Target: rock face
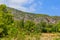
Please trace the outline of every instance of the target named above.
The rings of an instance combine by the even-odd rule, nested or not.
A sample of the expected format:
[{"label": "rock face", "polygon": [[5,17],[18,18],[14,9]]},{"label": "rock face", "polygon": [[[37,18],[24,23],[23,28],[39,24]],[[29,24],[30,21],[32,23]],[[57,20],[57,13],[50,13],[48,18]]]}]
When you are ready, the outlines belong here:
[{"label": "rock face", "polygon": [[29,20],[33,21],[37,23],[42,22],[40,21],[44,21],[50,23],[55,23],[60,20],[60,16],[51,16],[43,14],[37,14],[25,12],[17,10],[12,8],[7,8],[10,9],[12,14],[14,15],[14,19],[16,20],[20,20],[24,19],[24,21]]}]

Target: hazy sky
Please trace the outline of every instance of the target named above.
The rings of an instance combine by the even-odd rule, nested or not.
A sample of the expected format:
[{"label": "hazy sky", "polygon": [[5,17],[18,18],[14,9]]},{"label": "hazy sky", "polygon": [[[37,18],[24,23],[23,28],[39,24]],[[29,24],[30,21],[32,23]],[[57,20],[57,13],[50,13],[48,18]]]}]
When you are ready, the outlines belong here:
[{"label": "hazy sky", "polygon": [[0,0],[0,4],[5,4],[10,7],[24,11],[29,12],[37,13],[44,14],[52,15],[56,15],[60,16],[60,0]]}]

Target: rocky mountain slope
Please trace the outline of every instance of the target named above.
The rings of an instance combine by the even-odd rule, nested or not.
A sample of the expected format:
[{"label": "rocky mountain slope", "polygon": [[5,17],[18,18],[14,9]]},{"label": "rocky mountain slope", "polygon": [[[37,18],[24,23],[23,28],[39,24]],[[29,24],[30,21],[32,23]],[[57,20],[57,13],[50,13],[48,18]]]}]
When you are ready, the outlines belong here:
[{"label": "rocky mountain slope", "polygon": [[43,21],[51,23],[56,23],[59,19],[60,21],[60,16],[51,16],[44,14],[37,14],[25,12],[12,8],[7,7],[9,8],[7,9],[10,9],[12,14],[14,15],[14,19],[16,20],[20,20],[24,19],[24,21],[29,20],[33,21],[37,23],[40,23],[38,22]]}]

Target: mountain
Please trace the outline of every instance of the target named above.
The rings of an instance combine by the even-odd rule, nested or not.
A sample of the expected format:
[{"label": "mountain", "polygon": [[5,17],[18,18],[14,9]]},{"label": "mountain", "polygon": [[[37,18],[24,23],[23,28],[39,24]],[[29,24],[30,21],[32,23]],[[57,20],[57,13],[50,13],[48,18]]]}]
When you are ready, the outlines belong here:
[{"label": "mountain", "polygon": [[21,11],[13,8],[8,7],[7,9],[11,10],[11,12],[14,16],[14,20],[20,20],[24,19],[24,21],[29,20],[33,21],[37,23],[42,22],[40,21],[44,21],[48,23],[55,23],[60,20],[60,16],[51,16],[44,14],[40,14],[42,13],[38,14],[30,13]]}]

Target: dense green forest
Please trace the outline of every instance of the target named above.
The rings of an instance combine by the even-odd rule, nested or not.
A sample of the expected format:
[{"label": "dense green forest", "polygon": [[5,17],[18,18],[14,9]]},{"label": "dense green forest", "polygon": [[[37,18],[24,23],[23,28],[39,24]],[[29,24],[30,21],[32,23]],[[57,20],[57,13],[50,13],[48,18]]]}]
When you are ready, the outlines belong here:
[{"label": "dense green forest", "polygon": [[[42,21],[36,24],[37,23],[32,20],[26,20],[25,22],[24,18],[21,20],[14,20],[14,16],[15,15],[11,14],[11,10],[8,10],[6,5],[2,4],[1,6],[0,4],[0,38],[5,38],[5,37],[9,38],[14,38],[14,39],[18,38],[18,40],[19,40],[20,37],[21,40],[22,40],[24,36],[25,35],[32,35],[44,33],[60,33],[60,21],[58,21],[55,23],[48,23],[44,21]],[[33,14],[32,13],[32,15],[33,15]],[[23,35],[23,36],[22,37],[22,35]],[[10,40],[11,40],[12,39],[10,39]],[[22,38],[22,39],[21,39],[21,38]]]}]

